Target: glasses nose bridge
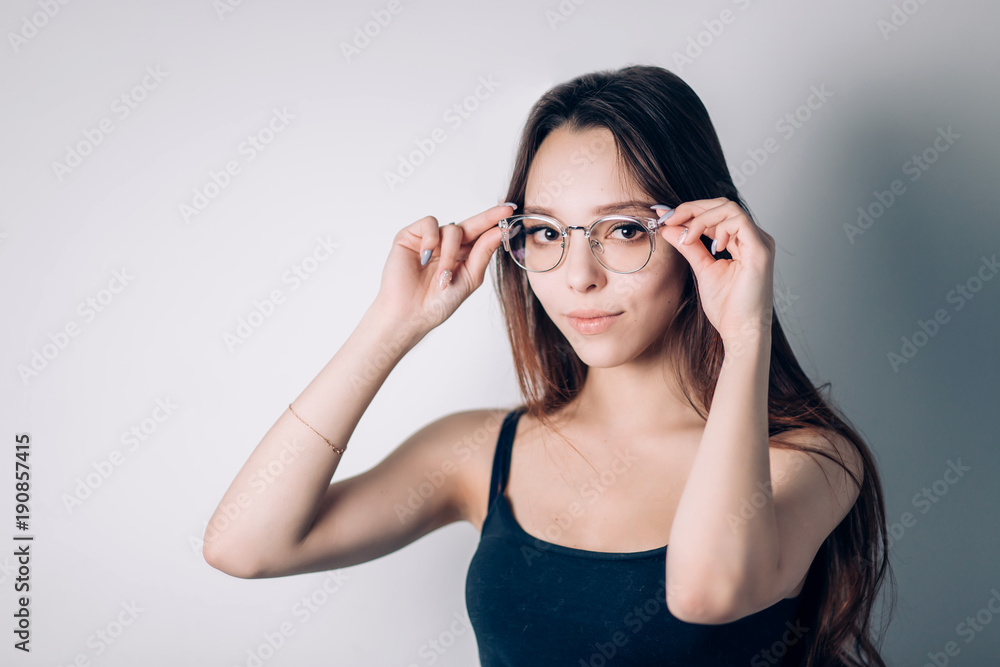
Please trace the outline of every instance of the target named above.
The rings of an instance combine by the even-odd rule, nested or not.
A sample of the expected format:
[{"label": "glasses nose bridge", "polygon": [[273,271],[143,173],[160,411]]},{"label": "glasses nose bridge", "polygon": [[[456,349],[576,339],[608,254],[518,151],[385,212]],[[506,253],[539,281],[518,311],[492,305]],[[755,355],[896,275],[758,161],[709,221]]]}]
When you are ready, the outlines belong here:
[{"label": "glasses nose bridge", "polygon": [[595,221],[588,225],[564,225],[565,233],[564,231],[565,238],[559,263],[562,264],[569,252],[568,247],[572,230],[577,229],[582,231],[586,240],[587,252],[604,267],[603,261],[598,256],[598,252],[602,252],[604,248],[600,248],[600,244],[591,239],[591,231],[598,221]]},{"label": "glasses nose bridge", "polygon": [[593,225],[584,226],[582,225],[569,225],[565,227],[566,246],[568,245],[572,230],[577,229],[583,231],[585,239],[587,239],[588,245],[593,250],[590,240],[590,232],[593,226]]},{"label": "glasses nose bridge", "polygon": [[[633,273],[646,266],[654,248],[654,231],[664,223],[654,224],[651,218],[624,216],[634,220],[640,221],[648,235],[649,245],[649,252],[641,266],[627,271],[610,268],[601,256],[605,254],[606,249],[601,241],[590,238],[591,232],[604,218],[600,218],[587,225],[566,225],[562,222],[547,216],[522,216],[526,218],[538,217],[546,220],[550,230],[553,222],[560,231],[563,238],[560,250],[560,259],[549,269],[532,269],[525,266],[526,236],[524,228],[512,226],[507,221],[501,220],[500,225],[504,232],[504,246],[516,264],[526,271],[543,272],[550,271],[562,264],[566,257],[571,229],[578,229],[584,232],[589,252],[604,268],[615,273]],[[515,246],[515,237],[520,245]]]}]

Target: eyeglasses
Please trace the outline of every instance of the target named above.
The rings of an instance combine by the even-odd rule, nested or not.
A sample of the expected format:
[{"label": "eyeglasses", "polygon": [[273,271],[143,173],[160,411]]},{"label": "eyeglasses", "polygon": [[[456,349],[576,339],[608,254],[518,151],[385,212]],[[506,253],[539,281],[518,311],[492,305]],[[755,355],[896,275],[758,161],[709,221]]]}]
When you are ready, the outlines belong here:
[{"label": "eyeglasses", "polygon": [[542,272],[550,271],[559,265],[565,252],[569,230],[582,229],[591,251],[602,266],[615,273],[631,273],[642,269],[648,262],[655,247],[655,230],[667,223],[658,223],[656,218],[615,215],[604,216],[594,221],[589,227],[575,226],[565,226],[554,218],[544,215],[535,214],[513,216],[499,221],[504,248],[510,255],[516,264],[527,271]]}]

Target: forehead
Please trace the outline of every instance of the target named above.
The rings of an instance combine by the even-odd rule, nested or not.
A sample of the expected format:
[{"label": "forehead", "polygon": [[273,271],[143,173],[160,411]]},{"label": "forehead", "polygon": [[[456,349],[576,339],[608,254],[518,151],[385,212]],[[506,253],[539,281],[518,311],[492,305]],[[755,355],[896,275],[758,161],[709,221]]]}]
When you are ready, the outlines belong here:
[{"label": "forehead", "polygon": [[643,193],[633,184],[619,164],[617,151],[612,133],[607,128],[593,128],[585,130],[570,130],[564,126],[552,131],[542,142],[529,168],[525,198],[525,211],[532,207],[545,208],[557,216],[561,213],[571,215],[587,213],[613,202],[644,199]]}]

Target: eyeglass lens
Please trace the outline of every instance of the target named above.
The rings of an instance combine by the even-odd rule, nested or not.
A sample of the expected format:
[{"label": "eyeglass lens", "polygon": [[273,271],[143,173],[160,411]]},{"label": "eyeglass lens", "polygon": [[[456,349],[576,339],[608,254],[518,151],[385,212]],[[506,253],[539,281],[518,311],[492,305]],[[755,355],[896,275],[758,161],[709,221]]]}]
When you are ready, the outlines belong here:
[{"label": "eyeglass lens", "polygon": [[[631,272],[642,268],[650,258],[651,246],[648,232],[638,221],[623,219],[612,219],[600,222],[591,230],[590,241],[592,252],[601,264],[612,271]],[[515,261],[524,268],[531,271],[548,271],[557,266],[563,256],[563,239],[561,230],[551,222],[537,218],[527,218],[514,222],[509,231],[509,238],[511,253]]]}]

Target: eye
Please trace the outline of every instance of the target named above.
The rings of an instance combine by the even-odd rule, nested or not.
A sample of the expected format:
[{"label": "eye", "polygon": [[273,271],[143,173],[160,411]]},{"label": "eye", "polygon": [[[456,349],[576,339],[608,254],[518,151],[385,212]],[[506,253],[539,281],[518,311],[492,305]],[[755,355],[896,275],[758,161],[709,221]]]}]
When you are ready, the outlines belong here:
[{"label": "eye", "polygon": [[529,226],[525,228],[525,235],[535,243],[549,243],[558,241],[562,238],[559,230],[553,227],[544,225],[538,225],[534,226]]},{"label": "eye", "polygon": [[629,241],[633,241],[639,239],[645,233],[645,229],[639,224],[635,222],[618,222],[608,232],[609,237],[613,233],[616,240]]}]

